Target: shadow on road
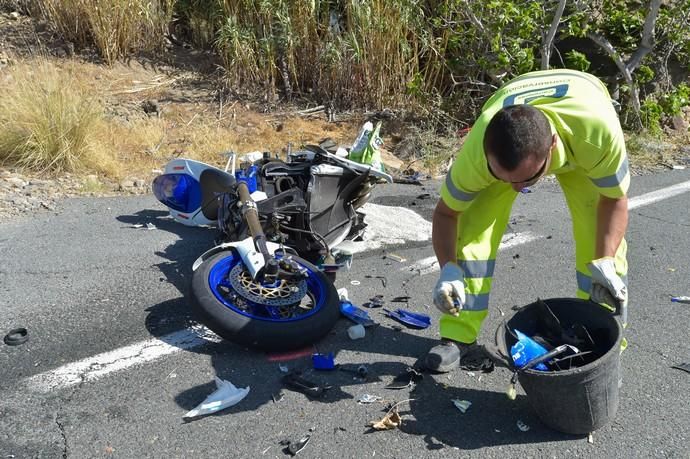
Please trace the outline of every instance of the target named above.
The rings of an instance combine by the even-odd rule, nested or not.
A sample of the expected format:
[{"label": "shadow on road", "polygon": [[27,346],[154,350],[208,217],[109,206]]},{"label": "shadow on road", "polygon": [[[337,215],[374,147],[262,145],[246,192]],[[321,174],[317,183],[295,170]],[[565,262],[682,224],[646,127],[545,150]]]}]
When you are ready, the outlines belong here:
[{"label": "shadow on road", "polygon": [[159,230],[171,233],[179,237],[175,242],[166,247],[164,251],[155,252],[155,254],[167,260],[156,265],[164,276],[166,281],[175,286],[179,292],[186,296],[191,282],[192,264],[203,252],[214,246],[214,239],[218,232],[215,228],[205,227],[192,227],[183,225],[173,220],[167,211],[159,210],[142,210],[134,214],[117,216],[117,220],[128,225],[145,225],[150,222]]}]

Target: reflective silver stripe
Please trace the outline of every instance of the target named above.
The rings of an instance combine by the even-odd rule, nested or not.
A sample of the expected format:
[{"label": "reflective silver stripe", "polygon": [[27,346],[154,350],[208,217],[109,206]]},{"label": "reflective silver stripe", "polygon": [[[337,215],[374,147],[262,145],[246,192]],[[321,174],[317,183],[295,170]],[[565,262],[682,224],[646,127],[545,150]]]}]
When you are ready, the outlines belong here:
[{"label": "reflective silver stripe", "polygon": [[576,271],[577,283],[578,289],[579,289],[587,293],[591,293],[591,288],[592,282],[591,277],[579,271]]},{"label": "reflective silver stripe", "polygon": [[446,177],[445,183],[448,190],[451,195],[454,199],[467,202],[473,200],[477,193],[468,193],[461,190],[457,188],[453,182],[451,177],[451,173],[449,172]]},{"label": "reflective silver stripe", "polygon": [[495,265],[495,260],[457,260],[458,265],[462,268],[466,278],[484,278],[493,276]]},{"label": "reflective silver stripe", "polygon": [[604,188],[618,186],[624,179],[627,176],[629,168],[627,156],[620,166],[616,174],[609,176],[601,178],[596,179],[592,178],[590,179],[597,187]]},{"label": "reflective silver stripe", "polygon": [[[576,271],[577,283],[579,289],[590,294],[591,290],[592,281],[591,277],[579,271]],[[628,285],[628,280],[627,275],[622,275],[624,276],[620,276],[626,286]]]},{"label": "reflective silver stripe", "polygon": [[466,296],[466,301],[462,309],[469,311],[483,311],[488,309],[489,299],[489,293],[479,294],[478,295],[468,294]]}]

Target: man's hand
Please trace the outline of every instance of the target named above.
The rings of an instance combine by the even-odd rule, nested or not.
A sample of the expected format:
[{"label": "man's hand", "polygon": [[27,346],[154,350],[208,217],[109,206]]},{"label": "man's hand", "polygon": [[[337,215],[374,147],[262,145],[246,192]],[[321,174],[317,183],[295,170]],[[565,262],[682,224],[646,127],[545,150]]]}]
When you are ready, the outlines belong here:
[{"label": "man's hand", "polygon": [[433,293],[433,300],[435,305],[441,312],[457,316],[462,308],[466,300],[463,281],[464,277],[463,271],[456,263],[448,262],[443,267],[441,271],[440,276]]},{"label": "man's hand", "polygon": [[621,319],[624,324],[627,322],[627,304],[628,300],[627,287],[616,271],[614,257],[603,257],[588,264],[592,277],[592,285],[590,295],[592,301],[609,305],[621,313]]}]

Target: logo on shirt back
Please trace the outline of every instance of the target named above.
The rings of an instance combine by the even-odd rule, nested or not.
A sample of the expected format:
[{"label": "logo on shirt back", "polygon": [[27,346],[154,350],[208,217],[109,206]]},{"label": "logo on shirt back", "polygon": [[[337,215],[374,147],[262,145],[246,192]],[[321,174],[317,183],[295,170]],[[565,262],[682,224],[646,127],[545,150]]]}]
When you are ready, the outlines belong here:
[{"label": "logo on shirt back", "polygon": [[508,96],[504,101],[503,105],[504,107],[512,105],[527,104],[533,100],[546,97],[549,98],[561,98],[565,96],[569,88],[569,84],[562,84],[548,87],[531,89],[530,90]]}]

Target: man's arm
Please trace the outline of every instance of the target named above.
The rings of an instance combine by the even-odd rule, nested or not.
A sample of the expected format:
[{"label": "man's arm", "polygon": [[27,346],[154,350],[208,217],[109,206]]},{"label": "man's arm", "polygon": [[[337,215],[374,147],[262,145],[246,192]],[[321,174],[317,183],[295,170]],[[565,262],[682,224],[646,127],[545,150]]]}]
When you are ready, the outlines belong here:
[{"label": "man's arm", "polygon": [[451,209],[441,200],[439,200],[434,211],[432,221],[432,245],[440,267],[442,268],[447,262],[457,262],[456,248],[457,240],[457,224],[460,213]]},{"label": "man's arm", "polygon": [[611,198],[601,195],[599,200],[597,214],[597,226],[595,255],[595,259],[606,257],[614,257],[625,235],[628,222],[628,200],[626,195],[620,198]]}]

